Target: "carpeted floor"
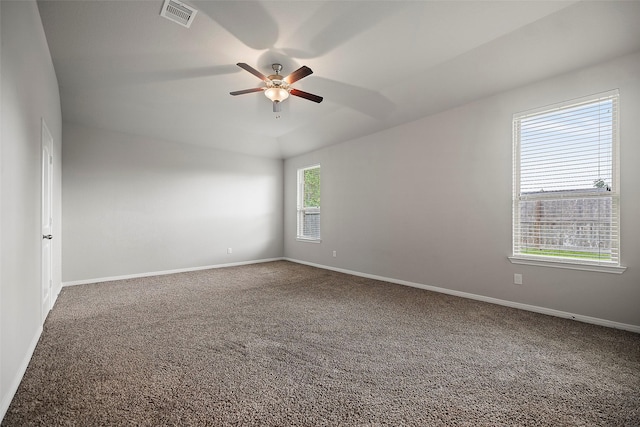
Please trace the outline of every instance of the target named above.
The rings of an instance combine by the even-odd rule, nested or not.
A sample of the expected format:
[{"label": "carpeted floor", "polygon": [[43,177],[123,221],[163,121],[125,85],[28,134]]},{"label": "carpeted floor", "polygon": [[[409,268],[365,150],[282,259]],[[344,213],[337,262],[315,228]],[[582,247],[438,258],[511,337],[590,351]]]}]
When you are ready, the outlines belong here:
[{"label": "carpeted floor", "polygon": [[280,261],[269,263],[64,288],[47,320],[38,347],[1,426],[54,425],[101,426],[105,425],[294,426],[567,425],[640,426],[640,335]]}]

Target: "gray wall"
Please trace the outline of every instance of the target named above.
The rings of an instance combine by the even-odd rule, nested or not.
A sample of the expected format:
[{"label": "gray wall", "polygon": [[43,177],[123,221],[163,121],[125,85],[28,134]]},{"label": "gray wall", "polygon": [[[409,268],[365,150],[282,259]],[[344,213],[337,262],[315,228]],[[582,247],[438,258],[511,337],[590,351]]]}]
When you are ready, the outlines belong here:
[{"label": "gray wall", "polygon": [[[281,160],[265,159],[192,146],[182,145],[114,132],[82,127],[64,123],[63,168],[63,279],[65,283],[273,258],[283,256],[282,208],[283,164]],[[227,254],[227,248],[233,248],[233,254]]]},{"label": "gray wall", "polygon": [[61,282],[60,239],[60,201],[61,113],[58,86],[36,2],[13,2],[1,1],[0,5],[2,50],[1,55],[1,139],[0,159],[1,165],[0,191],[0,418],[3,416],[23,374],[41,331],[41,231],[40,227],[41,205],[41,120],[43,116],[54,139],[54,190],[53,205],[54,211],[53,270],[54,292],[58,291]]},{"label": "gray wall", "polygon": [[[640,224],[638,213],[640,209],[640,119],[640,53],[507,92],[369,136],[330,147],[285,161],[285,256],[292,259],[374,275],[617,322],[640,327]],[[512,139],[512,115],[517,112],[608,90],[620,88],[621,134],[621,177],[622,261],[628,268],[623,275],[511,264],[507,258],[511,251]],[[322,244],[296,242],[296,168],[317,163],[322,165]],[[523,273],[524,286],[513,285],[514,273]]]}]

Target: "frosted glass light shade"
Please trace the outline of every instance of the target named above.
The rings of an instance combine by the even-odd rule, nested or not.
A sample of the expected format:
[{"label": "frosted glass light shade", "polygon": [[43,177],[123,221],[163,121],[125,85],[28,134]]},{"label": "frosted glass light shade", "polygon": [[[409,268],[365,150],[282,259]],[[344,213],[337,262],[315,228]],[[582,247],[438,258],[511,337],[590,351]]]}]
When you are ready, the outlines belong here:
[{"label": "frosted glass light shade", "polygon": [[288,98],[289,96],[289,92],[285,89],[277,87],[273,87],[265,90],[265,96],[274,102],[280,102]]}]

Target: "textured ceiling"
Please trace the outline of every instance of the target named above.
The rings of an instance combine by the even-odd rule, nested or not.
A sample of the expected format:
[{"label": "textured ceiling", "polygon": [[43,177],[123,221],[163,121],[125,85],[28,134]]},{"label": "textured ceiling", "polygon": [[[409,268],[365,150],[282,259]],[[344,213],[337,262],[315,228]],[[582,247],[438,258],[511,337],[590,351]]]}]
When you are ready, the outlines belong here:
[{"label": "textured ceiling", "polygon": [[[285,1],[263,2],[235,1],[187,1],[199,11],[189,30],[159,16],[163,1],[69,1],[43,0],[39,7],[60,87],[63,120],[84,125],[266,157],[285,158],[391,127],[508,89],[640,50],[640,1],[575,2],[571,1],[321,1]],[[315,73],[294,84],[296,88],[325,97],[320,105],[294,96],[282,103],[281,119],[275,119],[270,102],[261,92],[232,97],[228,92],[260,86],[260,79],[234,65],[242,61],[269,75],[274,61],[283,64],[285,75],[306,64]]]}]

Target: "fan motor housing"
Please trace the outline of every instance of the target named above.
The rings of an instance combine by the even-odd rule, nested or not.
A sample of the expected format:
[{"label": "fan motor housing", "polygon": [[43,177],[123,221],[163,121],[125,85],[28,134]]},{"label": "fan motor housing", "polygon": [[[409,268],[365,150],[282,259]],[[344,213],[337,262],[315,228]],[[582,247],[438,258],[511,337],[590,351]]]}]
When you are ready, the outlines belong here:
[{"label": "fan motor housing", "polygon": [[274,74],[276,75],[272,75],[268,76],[268,79],[276,86],[281,86],[285,84],[285,83],[283,80],[283,76],[282,76],[278,74]]}]

